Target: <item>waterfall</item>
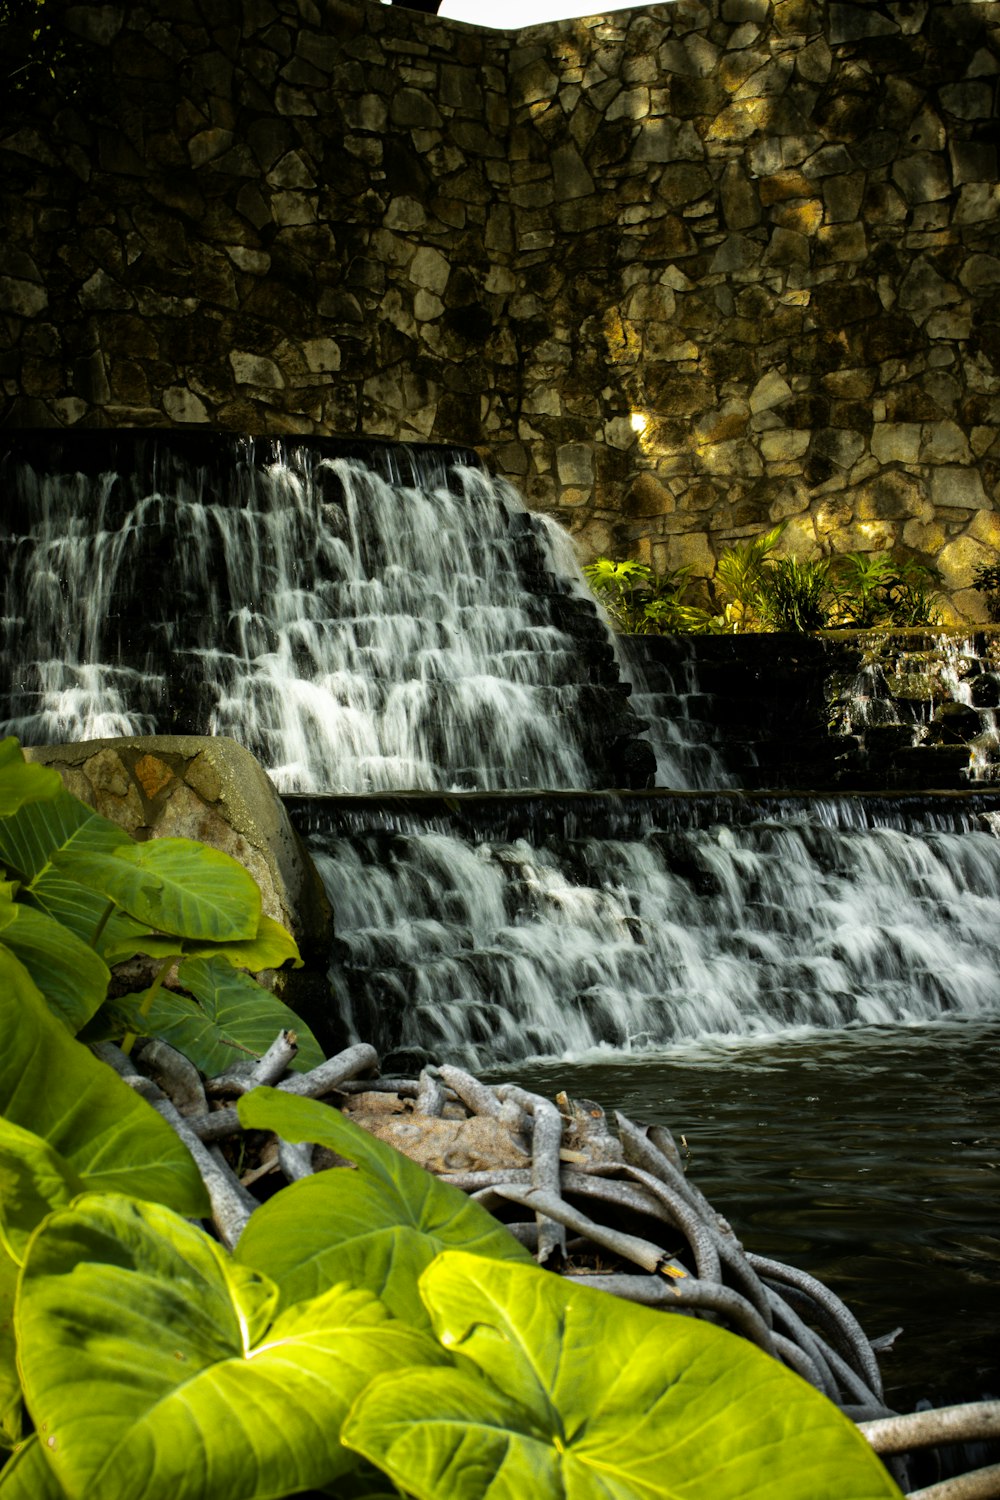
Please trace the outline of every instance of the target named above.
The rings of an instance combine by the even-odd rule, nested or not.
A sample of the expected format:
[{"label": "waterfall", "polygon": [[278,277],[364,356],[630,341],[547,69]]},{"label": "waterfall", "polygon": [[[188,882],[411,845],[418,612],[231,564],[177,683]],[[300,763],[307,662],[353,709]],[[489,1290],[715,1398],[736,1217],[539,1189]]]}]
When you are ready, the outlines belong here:
[{"label": "waterfall", "polygon": [[257,754],[280,789],[356,791],[644,784],[653,758],[633,749],[641,730],[620,683],[609,635],[556,554],[554,530],[529,514],[511,485],[489,478],[470,453],[349,447],[329,441],[299,445],[218,439],[205,450],[170,436],[147,450],[142,441],[103,443],[86,476],[48,451],[6,461],[3,478],[14,498],[0,538],[7,561],[1,662],[12,689],[1,726],[27,744],[178,731],[232,736]]},{"label": "waterfall", "polygon": [[[893,664],[896,682],[904,688],[917,684],[918,696],[910,696],[888,680],[884,666],[877,662],[865,664],[843,688],[839,706],[840,732],[879,740],[886,747],[901,749],[926,743],[947,743],[957,737],[969,746],[969,764],[964,778],[974,785],[1000,781],[1000,679],[992,641],[984,635],[952,636],[939,635],[931,661],[925,650],[897,647]],[[948,734],[949,720],[957,735]]]},{"label": "waterfall", "polygon": [[533,1057],[579,1055],[600,1047],[640,1051],[708,1035],[762,1035],[796,1028],[909,1023],[995,1015],[1000,998],[1000,846],[985,816],[960,798],[909,809],[898,800],[653,797],[622,803],[613,799],[475,799],[475,807],[420,806],[399,798],[389,811],[334,801],[296,809],[338,911],[334,985],[355,1031],[388,1051],[422,1049],[478,1069]]},{"label": "waterfall", "polygon": [[[152,733],[228,734],[256,754],[283,793],[313,851],[332,900],[337,936],[331,986],[348,1028],[385,1051],[407,1049],[481,1066],[604,1048],[651,1050],[703,1035],[765,1035],[802,1027],[903,1024],[995,1014],[1000,997],[1000,851],[996,807],[968,800],[762,797],[738,793],[701,727],[720,711],[700,688],[688,644],[665,642],[664,668],[651,692],[587,595],[568,538],[551,522],[530,514],[510,484],[490,478],[472,452],[319,439],[283,442],[208,434],[12,434],[0,463],[7,503],[0,527],[5,584],[0,633],[0,728],[30,744]],[[997,685],[982,669],[969,691],[985,709]],[[884,688],[876,684],[868,708],[884,730]],[[655,754],[658,790],[647,791]]]}]

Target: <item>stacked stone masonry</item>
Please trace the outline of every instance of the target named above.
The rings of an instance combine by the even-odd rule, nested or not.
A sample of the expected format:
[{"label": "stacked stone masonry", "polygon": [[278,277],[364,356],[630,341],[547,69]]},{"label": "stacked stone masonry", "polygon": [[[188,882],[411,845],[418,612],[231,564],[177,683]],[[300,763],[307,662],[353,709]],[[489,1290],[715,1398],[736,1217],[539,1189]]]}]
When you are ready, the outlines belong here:
[{"label": "stacked stone masonry", "polygon": [[0,154],[6,247],[0,283],[6,425],[211,426],[242,432],[351,434],[471,444],[577,536],[582,554],[631,555],[708,578],[721,548],[785,520],[785,552],[900,549],[940,568],[955,619],[984,619],[983,597],[970,587],[976,564],[996,562],[1000,545],[1000,2],[921,0],[686,0],[512,32],[487,31],[364,0],[158,0],[158,4],[56,6],[44,37],[54,73],[30,64],[5,82]]}]

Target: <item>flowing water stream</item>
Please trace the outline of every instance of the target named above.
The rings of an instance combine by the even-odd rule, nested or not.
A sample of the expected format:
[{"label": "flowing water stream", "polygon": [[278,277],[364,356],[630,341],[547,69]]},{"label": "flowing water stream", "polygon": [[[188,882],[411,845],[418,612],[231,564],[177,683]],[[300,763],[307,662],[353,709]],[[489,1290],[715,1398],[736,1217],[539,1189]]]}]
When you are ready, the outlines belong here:
[{"label": "flowing water stream", "polygon": [[[8,500],[0,526],[5,583],[0,640],[0,728],[33,743],[176,731],[232,735],[258,754],[310,841],[337,915],[333,986],[347,1026],[382,1049],[503,1070],[552,1094],[562,1087],[687,1133],[699,1182],[756,1247],[817,1270],[851,1299],[875,1335],[900,1322],[908,1329],[891,1382],[906,1396],[978,1395],[996,1385],[996,1055],[1000,1032],[1000,845],[996,794],[923,799],[743,797],[725,761],[709,759],[685,716],[698,685],[682,671],[670,696],[669,719],[651,725],[659,792],[597,795],[602,787],[643,787],[653,759],[618,678],[630,668],[585,600],[567,541],[462,453],[314,443],[98,434],[13,436],[0,466]],[[662,708],[636,684],[641,716],[657,718]]]},{"label": "flowing water stream", "polygon": [[[56,450],[6,458],[2,475],[13,500],[0,523],[0,547],[7,562],[2,613],[0,727],[29,744],[178,730],[232,736],[257,754],[281,790],[381,791],[399,788],[577,787],[605,784],[607,722],[627,713],[609,641],[591,607],[589,622],[572,606],[579,583],[565,573],[566,544],[551,525],[530,515],[512,488],[470,465],[471,454],[373,449],[367,463],[337,443],[296,448],[231,440],[222,455],[185,444],[149,448],[90,434],[94,473],[80,473]],[[580,626],[586,627],[597,667],[581,654]]]}]

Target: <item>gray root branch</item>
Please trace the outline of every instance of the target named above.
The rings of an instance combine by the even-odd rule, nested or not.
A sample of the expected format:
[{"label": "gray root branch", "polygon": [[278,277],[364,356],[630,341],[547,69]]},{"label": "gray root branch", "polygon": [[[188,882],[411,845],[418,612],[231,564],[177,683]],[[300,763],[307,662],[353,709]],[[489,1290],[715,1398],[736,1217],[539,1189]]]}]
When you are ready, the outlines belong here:
[{"label": "gray root branch", "polygon": [[[510,1084],[488,1085],[456,1066],[427,1067],[417,1079],[378,1079],[378,1055],[366,1044],[353,1045],[308,1072],[288,1071],[297,1051],[294,1033],[282,1032],[260,1060],[205,1082],[186,1058],[162,1041],[146,1042],[131,1059],[106,1043],[94,1049],[168,1120],[188,1146],[205,1182],[219,1239],[233,1247],[256,1203],[214,1144],[242,1133],[233,1098],[263,1083],[308,1098],[384,1091],[405,1102],[414,1120],[482,1116],[509,1131],[516,1143],[530,1142],[530,1166],[439,1173],[499,1217],[539,1260],[573,1281],[649,1306],[707,1319],[736,1332],[794,1370],[852,1416],[877,1452],[896,1456],[926,1444],[1000,1435],[1000,1402],[899,1416],[886,1408],[876,1353],[856,1319],[832,1291],[804,1272],[745,1250],[729,1225],[685,1174],[670,1132],[662,1127],[643,1127],[616,1113],[613,1133],[599,1105],[558,1095],[558,1104]],[[314,1172],[312,1147],[277,1140],[256,1176],[274,1170],[291,1183]],[[953,1487],[976,1477],[966,1476],[920,1493],[924,1500],[964,1500],[988,1491]]]}]

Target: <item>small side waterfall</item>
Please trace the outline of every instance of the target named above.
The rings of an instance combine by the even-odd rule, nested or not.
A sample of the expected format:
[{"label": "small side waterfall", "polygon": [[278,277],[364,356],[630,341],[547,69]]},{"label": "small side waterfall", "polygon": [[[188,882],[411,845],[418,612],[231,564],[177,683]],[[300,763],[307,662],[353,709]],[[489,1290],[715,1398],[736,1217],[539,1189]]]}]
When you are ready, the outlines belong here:
[{"label": "small side waterfall", "polygon": [[765,1035],[805,1026],[827,1028],[995,1015],[1000,1001],[1000,845],[978,807],[959,798],[908,806],[897,801],[654,796],[625,799],[462,799],[454,808],[397,798],[390,810],[331,800],[294,806],[338,908],[335,981],[357,1033],[386,1050],[424,1048],[478,1069],[535,1057],[577,1055],[599,1048],[640,1051],[709,1035]]},{"label": "small side waterfall", "polygon": [[898,755],[912,746],[966,744],[970,757],[963,778],[972,785],[1000,780],[1000,671],[993,634],[983,632],[966,637],[941,635],[932,654],[920,640],[909,650],[904,639],[886,654],[886,660],[866,663],[842,688],[838,708],[839,728],[845,735],[856,736],[888,755]]},{"label": "small side waterfall", "polygon": [[652,753],[636,743],[641,730],[621,685],[610,637],[556,558],[552,529],[529,514],[511,486],[488,477],[472,453],[316,442],[303,446],[233,440],[132,442],[93,433],[86,475],[44,442],[2,466],[11,504],[0,530],[0,548],[7,561],[0,666],[13,691],[0,705],[0,725],[29,744],[168,731],[230,735],[255,752],[281,790],[376,790],[643,785],[652,771]]}]

